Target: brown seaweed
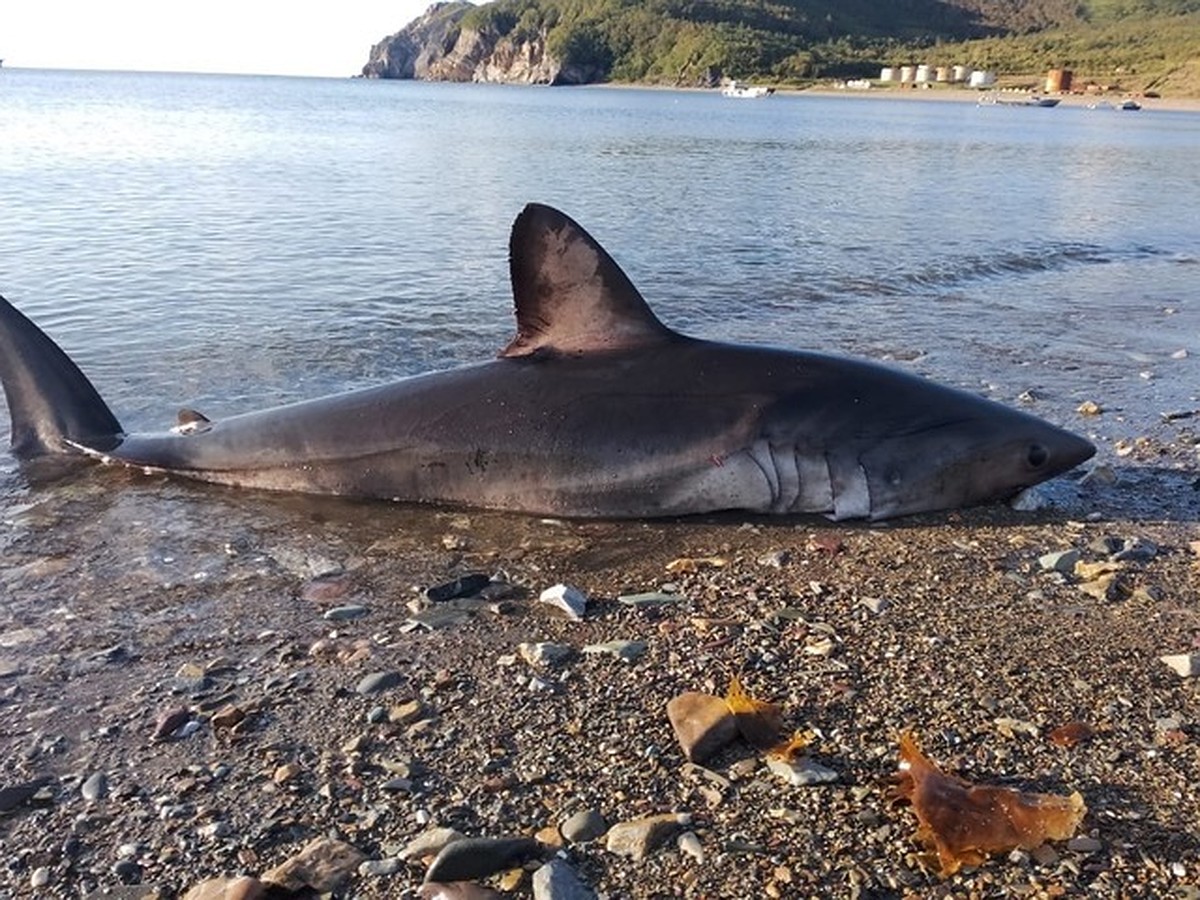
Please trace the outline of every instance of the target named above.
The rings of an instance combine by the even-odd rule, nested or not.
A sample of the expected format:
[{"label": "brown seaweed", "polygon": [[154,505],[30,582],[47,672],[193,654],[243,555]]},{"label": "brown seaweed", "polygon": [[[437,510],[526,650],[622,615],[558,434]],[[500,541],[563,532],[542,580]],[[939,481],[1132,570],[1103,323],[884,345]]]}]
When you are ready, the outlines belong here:
[{"label": "brown seaweed", "polygon": [[738,730],[744,740],[756,749],[764,751],[770,750],[780,743],[780,733],[782,729],[782,711],[780,705],[752,698],[744,689],[735,675],[731,680],[726,697],[726,702],[734,716]]},{"label": "brown seaweed", "polygon": [[1065,840],[1073,835],[1087,810],[1082,797],[1078,792],[1066,797],[1049,794],[1023,792],[1003,787],[979,785],[945,774],[921,753],[911,735],[903,734],[900,740],[901,775],[894,797],[910,801],[919,823],[914,839],[936,855],[941,876],[948,877],[965,865],[978,866],[990,855],[1018,848],[1031,850],[1050,840]]}]

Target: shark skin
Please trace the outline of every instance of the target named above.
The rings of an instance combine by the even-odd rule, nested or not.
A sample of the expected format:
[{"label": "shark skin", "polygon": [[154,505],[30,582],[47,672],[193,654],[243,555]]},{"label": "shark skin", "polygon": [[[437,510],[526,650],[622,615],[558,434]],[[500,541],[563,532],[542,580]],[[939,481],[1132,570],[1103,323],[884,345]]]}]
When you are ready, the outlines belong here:
[{"label": "shark skin", "polygon": [[12,450],[19,459],[71,455],[238,487],[489,508],[568,517],[638,518],[686,515],[727,510],[872,519],[973,505],[1003,498],[1068,470],[1095,453],[1089,441],[1027,414],[875,363],[810,352],[712,342],[680,335],[661,323],[617,264],[576,222],[550,207],[530,203],[516,219],[509,244],[518,332],[497,359],[375,387],[212,421],[185,410],[176,429],[159,434],[126,434],[84,374],[41,330],[0,297],[0,372],[12,420]]}]

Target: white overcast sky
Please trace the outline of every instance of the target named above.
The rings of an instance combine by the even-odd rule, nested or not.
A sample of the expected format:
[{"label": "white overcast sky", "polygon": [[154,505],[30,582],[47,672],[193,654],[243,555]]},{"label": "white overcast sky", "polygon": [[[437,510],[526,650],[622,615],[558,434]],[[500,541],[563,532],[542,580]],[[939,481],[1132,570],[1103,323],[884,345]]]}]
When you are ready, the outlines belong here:
[{"label": "white overcast sky", "polygon": [[370,47],[420,15],[433,0],[291,0],[55,0],[0,0],[0,56],[6,67],[67,68],[337,76],[356,75],[367,60]]}]

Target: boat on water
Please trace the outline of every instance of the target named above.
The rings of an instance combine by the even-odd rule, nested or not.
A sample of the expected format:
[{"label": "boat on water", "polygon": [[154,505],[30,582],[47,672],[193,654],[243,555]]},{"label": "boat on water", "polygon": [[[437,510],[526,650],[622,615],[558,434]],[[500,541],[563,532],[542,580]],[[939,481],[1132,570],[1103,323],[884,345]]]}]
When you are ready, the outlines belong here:
[{"label": "boat on water", "polygon": [[775,92],[774,87],[753,86],[745,85],[735,80],[728,83],[722,90],[723,96],[744,99],[760,99],[772,96]]},{"label": "boat on water", "polygon": [[990,94],[980,98],[977,105],[995,105],[1051,108],[1056,106],[1061,102],[1061,98],[1036,95],[1014,95]]},{"label": "boat on water", "polygon": [[1141,104],[1136,101],[1131,99],[1127,99],[1120,105],[1119,109],[1125,111],[1136,111],[1142,109]]}]

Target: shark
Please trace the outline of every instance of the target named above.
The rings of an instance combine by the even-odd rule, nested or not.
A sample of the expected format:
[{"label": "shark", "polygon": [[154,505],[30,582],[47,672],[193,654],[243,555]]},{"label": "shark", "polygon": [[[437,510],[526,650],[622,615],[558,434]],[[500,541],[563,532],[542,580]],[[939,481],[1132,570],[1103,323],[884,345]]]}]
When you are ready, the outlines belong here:
[{"label": "shark", "polygon": [[19,461],[68,456],[243,488],[495,509],[573,518],[654,518],[731,511],[761,514],[822,514],[835,519],[880,519],[994,502],[1074,468],[1096,452],[1091,442],[1028,413],[876,362],[805,350],[716,342],[682,334],[663,324],[609,253],[573,219],[551,206],[530,203],[515,217],[508,246],[517,333],[495,358],[376,386],[214,420],[186,409],[175,426],[158,433],[127,433],[90,381],[52,338],[0,297],[0,374],[11,419],[11,452]]}]

